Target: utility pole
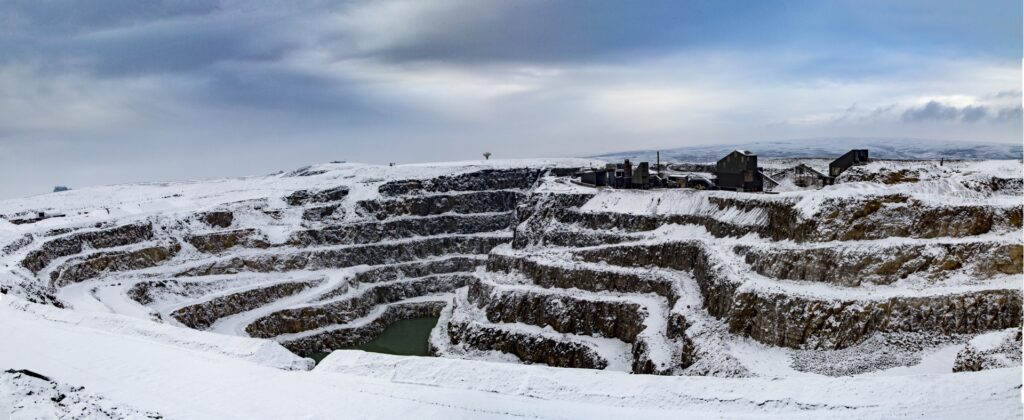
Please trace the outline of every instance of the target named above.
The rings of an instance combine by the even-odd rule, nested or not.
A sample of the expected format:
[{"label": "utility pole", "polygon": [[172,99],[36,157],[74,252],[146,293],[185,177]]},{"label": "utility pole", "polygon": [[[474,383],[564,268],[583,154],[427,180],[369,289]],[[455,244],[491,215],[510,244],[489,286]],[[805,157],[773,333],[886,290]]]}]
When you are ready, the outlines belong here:
[{"label": "utility pole", "polygon": [[659,178],[662,174],[660,162],[660,151],[656,151],[656,167],[658,172]]}]

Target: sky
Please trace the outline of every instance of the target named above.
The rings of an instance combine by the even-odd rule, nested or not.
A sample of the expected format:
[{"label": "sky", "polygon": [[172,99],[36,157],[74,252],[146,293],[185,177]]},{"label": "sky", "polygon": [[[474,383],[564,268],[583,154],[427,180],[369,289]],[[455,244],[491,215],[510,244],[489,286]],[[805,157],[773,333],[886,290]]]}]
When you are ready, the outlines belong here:
[{"label": "sky", "polygon": [[77,187],[116,183],[266,174],[326,161],[396,163],[479,159],[486,150],[496,158],[583,156],[623,150],[816,137],[887,137],[1021,143],[1022,5],[1020,1],[878,0],[787,1],[447,0],[415,1],[137,0],[0,0],[0,199],[45,193],[57,185]]}]

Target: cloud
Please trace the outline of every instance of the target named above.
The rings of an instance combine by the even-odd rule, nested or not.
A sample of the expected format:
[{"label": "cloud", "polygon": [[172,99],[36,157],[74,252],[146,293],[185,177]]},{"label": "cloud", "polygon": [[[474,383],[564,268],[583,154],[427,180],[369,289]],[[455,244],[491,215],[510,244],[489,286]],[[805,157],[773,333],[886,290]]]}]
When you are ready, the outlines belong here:
[{"label": "cloud", "polygon": [[1018,127],[1023,116],[1024,112],[1020,106],[1014,107],[1001,109],[996,115],[996,121],[1006,121],[1017,122]]},{"label": "cloud", "polygon": [[[1018,141],[1020,118],[1019,5],[1006,2],[969,7],[955,1],[914,2],[790,0],[744,4],[708,0],[625,3],[614,1],[522,0],[517,2],[366,0],[98,0],[86,4],[69,0],[0,1],[0,170],[0,197],[44,191],[67,179],[104,183],[187,176],[221,176],[269,172],[326,158],[375,162],[472,159],[484,148],[501,157],[591,154],[625,148],[662,147],[769,137],[866,136],[928,137]],[[144,165],[157,154],[171,166]],[[52,177],[41,183],[10,181]]]},{"label": "cloud", "polygon": [[906,122],[941,121],[961,121],[970,123],[980,121],[988,115],[988,108],[984,106],[977,106],[971,105],[960,107],[944,104],[934,100],[928,101],[924,106],[905,110],[902,115],[902,120]]},{"label": "cloud", "polygon": [[962,121],[969,122],[974,122],[978,121],[982,119],[987,115],[988,111],[986,107],[982,106],[968,106],[963,108],[959,110],[961,117]]}]

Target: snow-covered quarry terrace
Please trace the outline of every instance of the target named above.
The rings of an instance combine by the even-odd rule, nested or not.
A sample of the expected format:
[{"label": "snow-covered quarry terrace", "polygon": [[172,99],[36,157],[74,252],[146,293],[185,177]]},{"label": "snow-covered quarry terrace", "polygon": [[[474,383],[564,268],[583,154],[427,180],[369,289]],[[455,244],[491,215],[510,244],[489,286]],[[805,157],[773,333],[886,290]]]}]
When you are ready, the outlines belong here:
[{"label": "snow-covered quarry terrace", "polygon": [[[773,194],[678,189],[620,190],[587,187],[571,177],[578,169],[603,166],[604,162],[580,159],[538,159],[403,165],[324,164],[262,177],[106,186],[0,201],[0,417],[25,418],[613,418],[908,418],[1021,418],[1022,226],[1022,161],[877,161],[847,170],[833,185],[817,188],[786,183]],[[431,358],[354,351],[372,342],[399,320],[436,319],[424,348]],[[821,166],[820,159],[789,159],[761,162],[778,174],[795,165]]]}]

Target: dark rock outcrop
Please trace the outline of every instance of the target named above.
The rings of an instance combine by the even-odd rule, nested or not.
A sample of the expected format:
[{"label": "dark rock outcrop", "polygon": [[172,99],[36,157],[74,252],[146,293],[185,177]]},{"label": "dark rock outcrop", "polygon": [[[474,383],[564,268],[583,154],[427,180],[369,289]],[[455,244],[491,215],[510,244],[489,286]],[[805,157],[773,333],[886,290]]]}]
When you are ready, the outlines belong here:
[{"label": "dark rock outcrop", "polygon": [[294,232],[286,244],[296,246],[365,244],[404,238],[450,234],[467,234],[489,232],[510,229],[515,219],[511,212],[493,214],[453,214],[429,217],[401,219],[333,226],[321,229],[312,229]]},{"label": "dark rock outcrop", "polygon": [[331,188],[319,191],[303,190],[296,191],[286,197],[286,201],[289,205],[296,206],[317,203],[325,203],[335,201],[339,201],[343,199],[348,195],[349,191],[348,187],[342,186]]},{"label": "dark rock outcrop", "polygon": [[635,342],[637,336],[645,327],[642,322],[649,314],[639,304],[613,300],[592,300],[557,294],[507,290],[500,290],[485,282],[475,278],[469,284],[468,301],[483,309],[489,321],[493,323],[520,323],[542,327],[549,326],[559,332],[581,335],[600,336],[619,339],[629,343]]},{"label": "dark rock outcrop", "polygon": [[175,276],[199,276],[219,274],[235,274],[246,271],[265,272],[348,267],[359,265],[377,265],[398,263],[438,256],[453,254],[484,254],[494,247],[507,242],[508,238],[503,236],[448,236],[419,239],[400,242],[351,246],[331,249],[307,251],[291,250],[241,257],[234,257],[203,265],[180,272]]},{"label": "dark rock outcrop", "polygon": [[544,171],[536,169],[517,168],[505,170],[489,169],[452,176],[445,176],[424,180],[407,180],[387,182],[379,187],[379,191],[382,195],[389,196],[423,192],[430,193],[461,191],[477,191],[511,189],[530,189]]},{"label": "dark rock outcrop", "polygon": [[373,216],[380,220],[403,215],[418,216],[425,216],[442,214],[451,212],[463,214],[480,213],[508,212],[514,210],[518,202],[525,194],[514,191],[480,191],[446,195],[413,196],[393,199],[371,200],[357,202],[357,208],[361,213]]},{"label": "dark rock outcrop", "polygon": [[237,246],[249,248],[266,248],[271,246],[257,229],[239,229],[237,230],[190,235],[185,236],[185,241],[200,251],[206,253],[219,253]]},{"label": "dark rock outcrop", "polygon": [[153,229],[151,224],[130,224],[108,229],[77,233],[45,242],[40,248],[30,252],[22,262],[22,266],[36,274],[46,267],[49,263],[58,258],[83,253],[83,247],[87,246],[94,249],[115,247],[143,242],[153,238]]},{"label": "dark rock outcrop", "polygon": [[130,251],[104,252],[92,254],[80,260],[71,260],[50,273],[55,286],[59,287],[97,277],[101,274],[110,272],[134,270],[155,266],[171,258],[179,252],[181,248],[180,244],[175,243],[170,245],[158,245]]},{"label": "dark rock outcrop", "polygon": [[930,279],[939,280],[955,273],[965,273],[975,278],[984,279],[999,275],[1020,274],[1024,263],[1022,256],[1023,247],[1018,244],[1005,244],[989,242],[891,246],[849,249],[843,246],[836,246],[813,248],[758,248],[738,247],[737,252],[745,257],[745,261],[760,274],[776,278],[832,283],[844,286],[858,286],[862,283],[888,284],[913,274],[920,275]]},{"label": "dark rock outcrop", "polygon": [[734,305],[729,314],[729,328],[732,333],[743,334],[763,343],[785,347],[813,349],[840,349],[856,344],[873,332],[927,331],[948,334],[974,333],[1020,326],[1022,301],[1020,290],[992,290],[985,291],[918,297],[909,296],[870,300],[832,300],[810,299],[798,295],[766,292],[741,292],[736,294]]},{"label": "dark rock outcrop", "polygon": [[364,290],[358,291],[354,296],[341,300],[317,305],[278,311],[257,320],[247,326],[246,330],[251,336],[267,338],[283,334],[296,333],[333,325],[344,324],[367,315],[377,305],[391,303],[410,298],[439,293],[450,292],[465,285],[471,276],[457,274],[437,275],[397,282],[374,284]]},{"label": "dark rock outcrop", "polygon": [[1007,334],[1002,341],[989,348],[979,348],[969,343],[956,355],[952,372],[974,372],[984,370],[1020,366],[1022,357],[1022,332],[1018,328],[1015,333]]},{"label": "dark rock outcrop", "polygon": [[200,303],[180,308],[170,315],[189,328],[204,330],[208,328],[219,319],[225,317],[255,309],[268,303],[300,292],[312,286],[309,282],[286,282],[264,287],[252,289],[216,298]]},{"label": "dark rock outcrop", "polygon": [[230,227],[234,219],[234,214],[230,211],[220,210],[222,211],[212,211],[196,214],[197,219],[211,227],[227,228]]}]

